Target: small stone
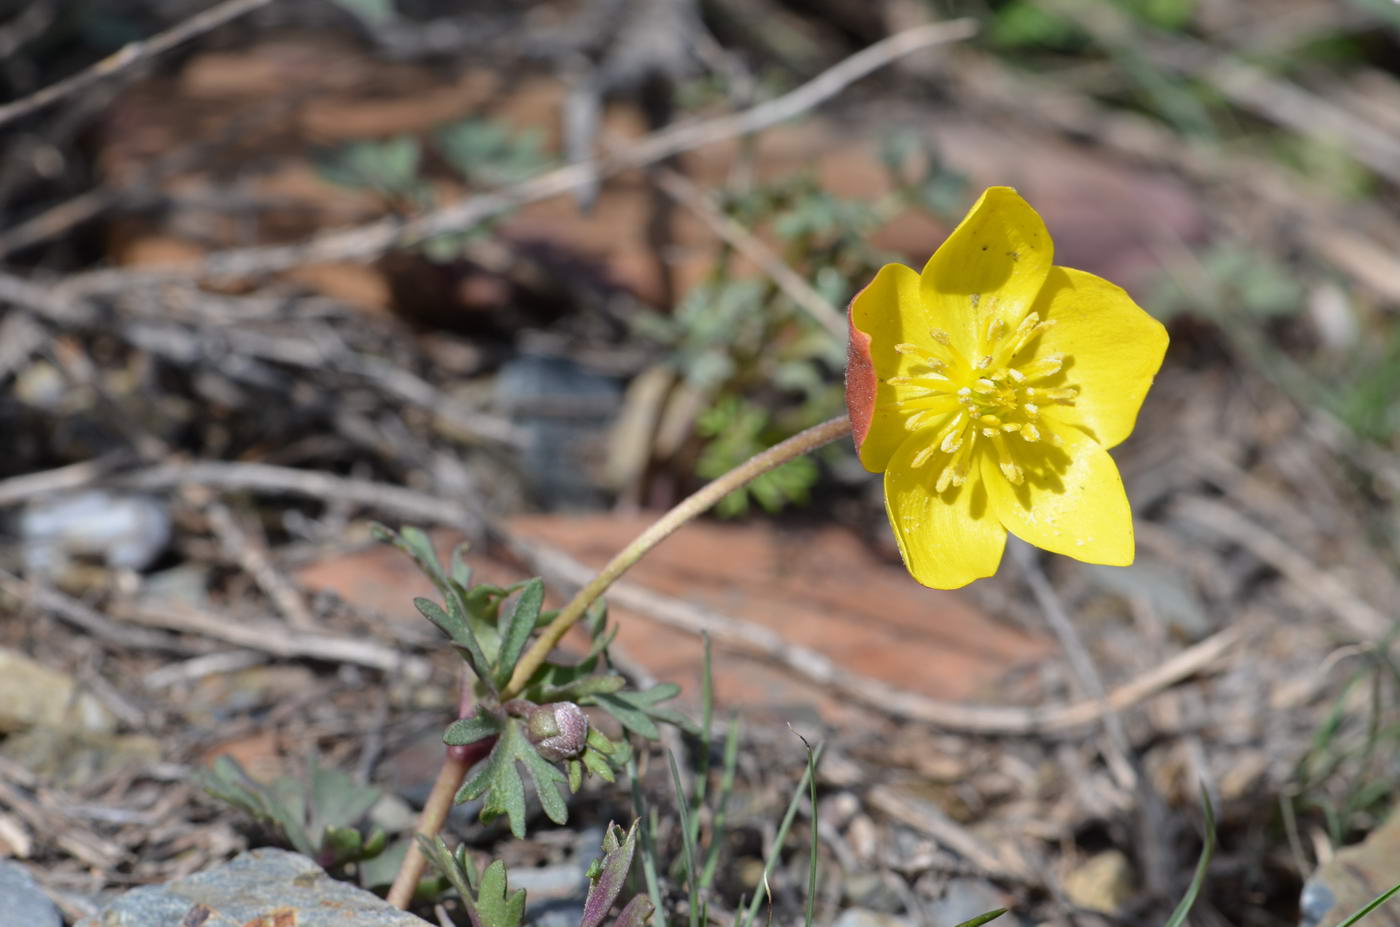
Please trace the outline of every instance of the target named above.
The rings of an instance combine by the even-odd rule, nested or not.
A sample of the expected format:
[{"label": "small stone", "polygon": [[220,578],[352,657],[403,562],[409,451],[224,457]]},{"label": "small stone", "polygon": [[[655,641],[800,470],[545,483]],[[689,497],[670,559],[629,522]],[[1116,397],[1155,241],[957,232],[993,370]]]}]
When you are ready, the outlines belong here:
[{"label": "small stone", "polygon": [[[1005,906],[1005,897],[995,886],[981,879],[966,877],[950,878],[944,885],[942,895],[925,905],[930,922],[939,925],[958,924]],[[998,925],[1007,922],[999,919]]]},{"label": "small stone", "polygon": [[244,852],[230,862],[166,884],[141,887],[125,893],[97,915],[80,921],[76,927],[181,927],[186,924],[295,924],[299,927],[426,927],[428,922],[392,906],[375,895],[350,884],[332,879],[313,861],[301,855],[277,849],[266,848]]},{"label": "small stone", "polygon": [[166,506],[153,497],[137,494],[122,494],[92,490],[33,503],[23,511],[19,526],[24,562],[29,572],[50,575],[63,572],[74,557],[95,557],[112,567],[139,571],[153,564],[169,543],[173,528]]},{"label": "small stone", "polygon": [[1107,850],[1093,856],[1069,873],[1063,884],[1066,896],[1078,907],[1107,914],[1118,914],[1135,893],[1133,870],[1127,856],[1118,850]]},{"label": "small stone", "polygon": [[94,732],[109,732],[114,729],[116,720],[109,710],[91,694],[79,691],[78,683],[68,674],[44,666],[16,651],[0,648],[0,732],[11,732],[37,725]]},{"label": "small stone", "polygon": [[908,922],[891,914],[857,907],[853,907],[841,912],[833,927],[908,927]]},{"label": "small stone", "polygon": [[24,927],[62,927],[63,921],[58,909],[43,892],[26,869],[18,864],[0,859],[0,912],[4,912],[0,919],[7,924],[24,925]]},{"label": "small stone", "polygon": [[[1396,860],[1400,858],[1400,808],[1393,808],[1387,819],[1361,843],[1340,849],[1311,875],[1305,883],[1300,900],[1300,927],[1333,927],[1359,910],[1376,896],[1396,883]],[[1368,922],[1385,923],[1381,909]],[[1396,902],[1390,901],[1383,908],[1395,908]]]},{"label": "small stone", "polygon": [[870,816],[865,814],[859,814],[851,821],[846,834],[849,843],[853,851],[862,862],[869,864],[875,862],[879,846],[879,831],[877,826]]},{"label": "small stone", "polygon": [[843,892],[847,900],[857,907],[851,910],[865,910],[869,912],[878,912],[893,913],[902,910],[904,906],[903,900],[880,873],[854,873],[846,879],[843,886]]},{"label": "small stone", "polygon": [[160,743],[154,738],[143,735],[116,735],[57,729],[39,726],[6,738],[0,744],[0,756],[17,763],[36,775],[45,785],[70,790],[80,789],[84,784],[124,769],[140,768],[158,763],[161,758]]}]

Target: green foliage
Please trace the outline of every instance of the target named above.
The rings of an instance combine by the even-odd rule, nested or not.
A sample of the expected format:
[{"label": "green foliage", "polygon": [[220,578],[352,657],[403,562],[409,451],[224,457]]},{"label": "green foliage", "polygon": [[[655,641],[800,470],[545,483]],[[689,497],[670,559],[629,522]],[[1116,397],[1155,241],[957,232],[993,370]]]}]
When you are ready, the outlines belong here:
[{"label": "green foliage", "polygon": [[998,10],[988,30],[989,37],[994,44],[1009,49],[1031,46],[1041,46],[1061,48],[1083,43],[1085,37],[1081,28],[1070,19],[1048,11],[1032,0],[1013,0]]},{"label": "green foliage", "polygon": [[395,9],[394,0],[333,0],[333,2],[349,11],[369,26],[381,25],[393,22],[397,19],[397,13]]},{"label": "green foliage", "polygon": [[977,916],[961,923],[956,927],[980,927],[1000,917],[1009,910],[1005,908],[999,908]]},{"label": "green foliage", "polygon": [[[1165,320],[1187,312],[1216,314],[1222,325],[1238,324],[1250,318],[1264,320],[1299,314],[1305,305],[1303,289],[1290,269],[1269,255],[1238,242],[1220,242],[1197,256],[1198,266],[1193,270],[1200,278],[1186,281],[1174,274],[1164,274],[1157,282],[1148,301],[1155,315]],[[1210,305],[1203,305],[1202,292],[1209,295]]]},{"label": "green foliage", "polygon": [[[696,466],[696,473],[707,480],[718,477],[785,437],[764,408],[740,397],[726,395],[697,420],[697,433],[711,440],[704,446]],[[766,473],[724,497],[714,508],[720,517],[732,517],[746,514],[751,499],[772,514],[790,503],[804,503],[819,474],[816,462],[804,455]]]},{"label": "green foliage", "polygon": [[[1379,820],[1392,802],[1397,782],[1391,759],[1400,745],[1400,721],[1392,707],[1394,687],[1400,683],[1400,671],[1382,649],[1366,657],[1370,664],[1350,677],[1315,732],[1308,750],[1299,758],[1289,790],[1293,798],[1284,800],[1285,813],[1290,819],[1299,812],[1321,814],[1333,844],[1342,845]],[[1355,705],[1360,694],[1367,708],[1358,715]]]},{"label": "green foliage", "polygon": [[356,189],[368,189],[395,200],[411,204],[426,202],[429,187],[420,179],[421,149],[417,139],[401,136],[381,141],[359,141],[321,155],[316,164],[319,175],[328,182]]},{"label": "green foliage", "polygon": [[436,147],[448,164],[465,180],[495,185],[502,185],[521,181],[548,168],[554,162],[545,152],[543,133],[537,129],[517,131],[487,119],[473,118],[439,129],[435,135]]},{"label": "green foliage", "polygon": [[284,777],[266,785],[250,779],[235,759],[223,754],[209,767],[195,772],[196,782],[211,795],[243,811],[279,834],[293,849],[316,860],[323,868],[334,869],[371,859],[383,851],[388,840],[382,829],[363,834],[356,826],[381,796],[380,789],[358,783],[341,770],[322,768],[314,755],[310,758],[307,781]]},{"label": "green foliage", "polygon": [[[480,874],[463,844],[451,852],[441,837],[419,840],[425,857],[456,892],[462,901],[473,927],[519,927],[523,918],[526,896],[524,889],[509,890],[506,867],[501,860],[492,861]],[[589,868],[590,886],[578,927],[600,927],[625,886],[636,847],[638,829],[635,822],[625,835],[615,824],[610,824],[602,845],[604,856]],[[651,902],[642,895],[630,900],[613,922],[612,927],[644,927],[651,916]]]},{"label": "green foliage", "polygon": [[[409,135],[374,141],[356,141],[318,156],[317,171],[325,181],[353,189],[373,191],[386,199],[397,212],[413,212],[432,208],[436,203],[421,140]],[[454,174],[467,183],[497,186],[519,182],[553,165],[545,150],[543,134],[537,130],[517,131],[487,119],[473,118],[439,128],[432,136],[433,148]],[[417,247],[431,260],[441,262],[455,261],[471,241],[490,230],[490,222],[479,226],[437,235],[420,242]],[[396,17],[390,0],[337,0],[370,25],[386,22]]]},{"label": "green foliage", "polygon": [[505,813],[512,833],[519,838],[525,837],[525,787],[516,764],[523,765],[530,776],[544,811],[551,821],[561,825],[567,822],[567,808],[557,786],[568,784],[566,776],[542,757],[522,732],[522,719],[508,718],[504,722],[495,744],[487,759],[459,790],[455,799],[457,804],[483,797],[481,820],[486,823]]},{"label": "green foliage", "polygon": [[[807,766],[794,792],[776,833],[772,848],[764,864],[761,883],[766,889],[772,872],[778,861],[797,812],[812,780],[825,748],[825,744],[820,744],[808,754]],[[764,896],[756,891],[747,908],[740,911],[736,921],[736,927],[750,927],[754,923]],[[815,866],[816,857],[813,853],[809,866]],[[816,826],[815,810],[814,806],[812,827]]]},{"label": "green foliage", "polygon": [[454,852],[449,850],[440,836],[430,840],[420,837],[419,842],[425,857],[447,880],[458,895],[466,909],[473,927],[519,927],[523,918],[526,896],[523,888],[510,892],[505,864],[499,860],[492,861],[483,872],[478,875],[474,863],[463,845]]},{"label": "green foliage", "polygon": [[[583,618],[593,644],[580,662],[570,665],[546,662],[531,676],[517,698],[503,702],[501,697],[535,631],[545,626],[553,615],[543,610],[544,585],[538,577],[507,587],[472,583],[472,572],[464,560],[464,547],[455,548],[445,569],[428,537],[422,530],[407,526],[399,532],[376,524],[374,534],[409,555],[435,586],[443,602],[416,598],[416,608],[445,634],[476,678],[479,701],[472,715],[453,722],[442,735],[445,745],[458,747],[490,741],[490,752],[456,794],[457,803],[482,799],[481,819],[486,822],[504,815],[513,834],[525,836],[526,792],[521,767],[530,778],[547,818],[560,825],[567,822],[568,810],[560,787],[576,793],[589,773],[611,783],[630,758],[630,745],[590,726],[578,705],[594,705],[615,718],[624,730],[651,739],[659,737],[658,721],[694,731],[693,722],[662,704],[680,693],[675,685],[660,685],[644,691],[627,690],[625,678],[605,668],[607,648],[617,632],[608,625],[605,605],[598,601]],[[574,737],[557,738],[556,718],[576,718]],[[538,711],[563,712],[539,718]]]}]

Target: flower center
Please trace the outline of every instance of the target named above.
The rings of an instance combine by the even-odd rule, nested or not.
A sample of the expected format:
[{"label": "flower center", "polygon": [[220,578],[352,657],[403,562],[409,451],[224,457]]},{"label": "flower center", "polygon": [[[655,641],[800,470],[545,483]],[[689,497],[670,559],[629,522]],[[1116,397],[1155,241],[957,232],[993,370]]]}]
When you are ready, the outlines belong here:
[{"label": "flower center", "polygon": [[946,331],[932,330],[932,347],[906,343],[896,344],[895,351],[915,358],[909,374],[885,380],[897,389],[893,406],[907,416],[904,424],[910,431],[936,428],[929,443],[913,457],[912,465],[918,469],[937,456],[943,460],[934,488],[939,492],[965,483],[978,445],[989,446],[1005,479],[1018,486],[1025,477],[1017,461],[1014,441],[1055,443],[1055,437],[1040,419],[1043,407],[1053,404],[1072,405],[1078,393],[1078,386],[1047,383],[1062,372],[1066,358],[1062,354],[1024,355],[1028,346],[1055,323],[1032,312],[1013,330],[998,318],[989,322],[976,357],[969,361],[953,344]]}]

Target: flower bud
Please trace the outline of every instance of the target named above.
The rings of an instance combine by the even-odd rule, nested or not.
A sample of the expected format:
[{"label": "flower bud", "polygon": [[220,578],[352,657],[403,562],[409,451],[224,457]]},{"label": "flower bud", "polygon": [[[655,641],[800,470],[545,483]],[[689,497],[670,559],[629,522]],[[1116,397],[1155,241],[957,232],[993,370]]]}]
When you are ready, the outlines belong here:
[{"label": "flower bud", "polygon": [[536,706],[529,714],[526,724],[526,737],[546,760],[556,762],[578,756],[584,749],[588,732],[588,719],[582,709],[574,702],[563,701]]}]

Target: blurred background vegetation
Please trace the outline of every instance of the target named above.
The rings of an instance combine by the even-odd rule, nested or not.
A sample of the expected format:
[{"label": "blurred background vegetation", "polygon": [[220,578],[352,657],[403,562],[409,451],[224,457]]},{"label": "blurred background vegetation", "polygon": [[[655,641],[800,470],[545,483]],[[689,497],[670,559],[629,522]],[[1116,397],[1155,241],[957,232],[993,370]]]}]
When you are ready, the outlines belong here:
[{"label": "blurred background vegetation", "polygon": [[[995,748],[1029,798],[990,781],[939,784],[938,805],[964,822],[1012,820],[1043,838],[1047,871],[1112,851],[1128,859],[1136,887],[1100,918],[1135,919],[1170,908],[1201,845],[1189,821],[1201,779],[1218,795],[1224,844],[1200,923],[1293,924],[1302,881],[1385,819],[1396,787],[1396,670],[1389,648],[1400,581],[1400,2],[1376,0],[301,0],[214,4],[192,0],[0,0],[0,100],[0,152],[0,503],[6,508],[3,588],[17,616],[47,613],[19,592],[35,584],[128,621],[155,623],[149,597],[177,595],[206,609],[247,601],[296,622],[298,598],[227,546],[243,536],[286,573],[367,537],[366,514],[450,526],[484,543],[492,526],[524,513],[628,512],[663,507],[762,448],[841,411],[845,302],[887,260],[921,265],[985,185],[1013,184],[1047,217],[1061,263],[1110,277],[1171,327],[1174,345],[1139,429],[1120,457],[1139,521],[1140,564],[1125,572],[1047,565],[1110,682],[1119,682],[1233,626],[1261,636],[1205,689],[1129,719],[1133,779],[1117,778],[1093,736],[1075,742],[1092,788],[1038,770],[1072,748],[1050,743]],[[781,469],[725,501],[716,514],[751,526],[781,511],[784,531],[839,524],[890,564],[879,485],[843,446]],[[643,164],[630,159],[660,135],[763,104],[895,33],[965,18],[968,36],[900,57],[798,115],[751,135],[716,131]],[[1040,634],[1041,620],[1015,575],[975,586],[964,599],[1002,624]],[[24,102],[129,45],[195,23],[175,47],[139,50],[51,100]],[[999,695],[1031,703],[1080,691],[1050,660]],[[0,621],[8,645],[49,640],[58,624]],[[1061,894],[1015,887],[1048,918],[1065,918]],[[46,501],[73,488],[105,493],[70,511]],[[190,729],[177,707],[162,707],[152,730]],[[109,648],[108,659],[149,672],[158,662]],[[75,662],[63,643],[35,644],[59,664]],[[442,711],[391,696],[392,712]],[[987,747],[975,729],[948,752]],[[113,526],[92,513],[137,512]],[[185,761],[209,747],[191,734]]]}]

